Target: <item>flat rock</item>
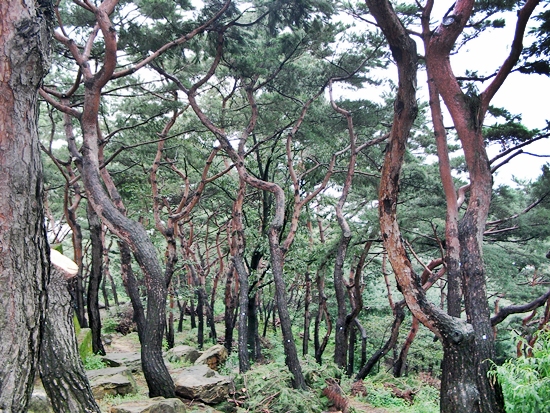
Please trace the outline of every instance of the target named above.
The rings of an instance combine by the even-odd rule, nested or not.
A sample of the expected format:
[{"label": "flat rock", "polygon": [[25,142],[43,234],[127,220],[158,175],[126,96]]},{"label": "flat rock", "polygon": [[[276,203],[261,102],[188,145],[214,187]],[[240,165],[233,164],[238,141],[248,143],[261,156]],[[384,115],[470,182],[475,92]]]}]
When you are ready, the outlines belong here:
[{"label": "flat rock", "polygon": [[206,365],[213,370],[217,370],[224,363],[228,356],[228,352],[226,348],[222,345],[215,345],[203,352],[203,354],[195,361],[195,365]]},{"label": "flat rock", "polygon": [[175,390],[177,395],[192,400],[199,400],[208,404],[215,404],[226,400],[229,394],[230,387],[232,383],[231,377],[222,376],[205,365],[197,365],[183,370],[177,378],[175,384]]},{"label": "flat rock", "polygon": [[141,354],[138,352],[113,352],[106,355],[101,358],[108,366],[113,367],[117,367],[124,366],[128,368],[133,373],[142,371],[141,360]]},{"label": "flat rock", "polygon": [[93,394],[96,399],[101,399],[107,395],[124,395],[134,393],[137,391],[137,385],[130,371],[127,367],[122,366],[120,367],[109,368],[87,371],[87,374]]},{"label": "flat rock", "polygon": [[179,345],[167,351],[167,358],[169,362],[177,362],[182,361],[190,363],[194,363],[200,356],[200,352],[196,349],[190,346],[184,345]]},{"label": "flat rock", "polygon": [[186,409],[184,403],[180,400],[176,398],[172,398],[166,399],[162,397],[151,398],[153,399],[123,403],[116,406],[112,406],[109,411],[111,413],[186,413]]}]

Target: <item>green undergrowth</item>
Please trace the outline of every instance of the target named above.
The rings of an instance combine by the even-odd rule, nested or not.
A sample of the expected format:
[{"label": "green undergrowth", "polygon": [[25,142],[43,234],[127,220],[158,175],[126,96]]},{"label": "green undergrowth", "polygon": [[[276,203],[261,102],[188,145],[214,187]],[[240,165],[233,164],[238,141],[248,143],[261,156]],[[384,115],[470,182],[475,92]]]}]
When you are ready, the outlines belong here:
[{"label": "green undergrowth", "polygon": [[[369,376],[363,381],[366,391],[366,395],[357,397],[358,400],[369,404],[375,407],[381,407],[386,409],[390,412],[403,413],[439,413],[439,390],[435,383],[437,381],[426,375],[414,376],[409,376],[400,378],[396,378],[387,373],[380,373],[374,376]],[[412,392],[412,400],[408,401],[395,395],[394,389],[403,392]]]},{"label": "green undergrowth", "polygon": [[[269,411],[271,413],[317,413],[328,408],[328,399],[322,395],[322,390],[326,385],[326,380],[341,376],[340,371],[332,365],[319,366],[313,360],[307,359],[302,363],[303,372],[309,390],[294,390],[291,385],[291,374],[285,364],[283,359],[278,358],[266,364],[255,364],[246,374],[238,374],[234,377],[236,393],[234,399],[240,411],[255,412]],[[343,385],[348,391],[349,386]]]},{"label": "green undergrowth", "polygon": [[[352,394],[353,379],[346,376],[330,360],[320,365],[311,357],[302,358],[301,363],[308,390],[293,390],[291,384],[291,375],[284,362],[284,355],[276,343],[270,350],[269,361],[265,364],[254,364],[246,374],[238,374],[238,359],[235,353],[231,354],[221,373],[233,376],[235,383],[234,401],[240,412],[299,413],[316,413],[329,410],[333,403],[323,394],[323,390],[331,383],[335,383],[344,398],[377,407],[385,408],[388,412],[403,413],[439,413],[439,393],[437,380],[428,375],[414,376],[397,379],[387,373],[381,373],[375,376],[369,376],[363,383],[365,392],[361,395]],[[410,402],[396,396],[393,389],[413,392],[413,398]],[[363,410],[354,409],[352,402],[349,413],[358,413]]]},{"label": "green undergrowth", "polygon": [[87,370],[93,370],[102,369],[108,367],[104,362],[102,356],[95,354],[89,354],[83,361],[84,368]]},{"label": "green undergrowth", "polygon": [[107,395],[102,399],[98,401],[99,406],[102,412],[109,412],[111,406],[115,406],[119,405],[123,403],[147,400],[148,396],[145,389],[140,389],[141,391],[137,393],[128,394],[123,396],[121,395]]},{"label": "green undergrowth", "polygon": [[506,411],[509,413],[546,413],[550,412],[550,405],[548,404],[550,399],[550,332],[543,332],[538,335],[536,343],[531,349],[532,353],[532,357],[527,357],[523,356],[508,360],[500,366],[495,366],[491,373],[492,377],[497,377],[502,387],[506,404]]}]

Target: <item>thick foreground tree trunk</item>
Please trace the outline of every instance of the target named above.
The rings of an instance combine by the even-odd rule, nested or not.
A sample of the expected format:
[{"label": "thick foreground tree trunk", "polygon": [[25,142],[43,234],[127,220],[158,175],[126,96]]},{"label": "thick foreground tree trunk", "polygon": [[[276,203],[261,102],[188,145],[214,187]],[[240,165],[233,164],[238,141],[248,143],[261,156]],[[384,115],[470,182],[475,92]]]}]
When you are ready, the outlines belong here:
[{"label": "thick foreground tree trunk", "polygon": [[69,293],[67,280],[75,276],[78,271],[78,267],[74,262],[52,249],[51,254],[52,265],[50,282],[48,288],[48,306],[45,315],[44,331],[40,356],[40,373],[43,385],[50,399],[55,412],[87,413],[92,412],[100,413],[100,409],[95,401],[79,354],[73,321],[72,301]]},{"label": "thick foreground tree trunk", "polygon": [[38,354],[47,283],[49,279],[48,248],[46,242],[42,204],[42,169],[37,129],[37,91],[46,70],[49,53],[49,37],[48,22],[52,16],[51,1],[32,1],[2,0],[0,6],[0,220],[0,339],[0,411],[14,413],[25,412],[32,389],[38,361]]}]

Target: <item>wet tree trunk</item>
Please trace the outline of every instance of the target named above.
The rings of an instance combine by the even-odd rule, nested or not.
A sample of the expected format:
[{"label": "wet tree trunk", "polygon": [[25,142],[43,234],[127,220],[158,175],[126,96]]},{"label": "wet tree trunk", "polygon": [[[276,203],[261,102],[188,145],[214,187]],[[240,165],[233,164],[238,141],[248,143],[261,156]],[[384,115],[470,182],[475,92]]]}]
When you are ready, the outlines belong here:
[{"label": "wet tree trunk", "polygon": [[226,272],[226,278],[224,298],[225,309],[224,312],[224,330],[225,332],[224,345],[229,352],[231,352],[233,347],[233,335],[237,317],[235,313],[238,301],[236,300],[234,291],[235,285],[234,279],[235,271],[235,267],[232,262]]},{"label": "wet tree trunk", "polygon": [[346,286],[343,274],[345,256],[351,237],[351,231],[342,234],[338,247],[334,272],[334,281],[335,295],[337,303],[337,316],[335,326],[335,338],[334,361],[338,367],[345,368],[347,360],[347,352],[349,333],[349,325],[346,321],[347,317],[347,299]]},{"label": "wet tree trunk", "polygon": [[[251,353],[250,354],[251,359],[255,361],[259,361],[263,358],[261,350],[261,342],[259,332],[259,322],[258,309],[260,308],[261,292],[259,289],[254,294],[248,298],[248,345]],[[264,327],[264,338],[267,330]],[[267,319],[265,325],[265,327],[267,326]],[[272,306],[270,311],[273,311]]]},{"label": "wet tree trunk", "polygon": [[[327,298],[324,287],[324,265],[317,272],[316,281],[319,299],[318,310],[315,321],[314,339],[315,357],[317,363],[322,364],[322,356],[328,344],[329,339],[332,332],[332,322],[327,306]],[[323,319],[325,319],[326,325],[326,332],[322,339],[320,339],[320,327]]]},{"label": "wet tree trunk", "polygon": [[175,345],[174,322],[174,295],[171,290],[169,293],[169,308],[170,308],[167,320],[166,338],[168,347],[170,349],[174,347]]},{"label": "wet tree trunk", "polygon": [[186,302],[180,303],[180,301],[176,300],[177,305],[179,310],[179,314],[177,332],[179,333],[183,332],[183,323],[185,315],[187,304]]},{"label": "wet tree trunk", "polygon": [[357,318],[355,320],[355,325],[357,329],[361,334],[361,359],[359,365],[361,366],[365,365],[366,361],[367,353],[367,336],[365,328],[363,327]]},{"label": "wet tree trunk", "polygon": [[132,268],[132,257],[131,252],[127,245],[123,241],[119,241],[118,244],[121,262],[121,270],[122,280],[131,302],[133,310],[133,319],[136,324],[140,341],[141,342],[146,323],[145,312],[141,299],[139,291],[138,283]]},{"label": "wet tree trunk", "polygon": [[54,409],[57,412],[85,413],[94,412],[100,413],[100,409],[93,396],[80,356],[74,329],[72,304],[68,289],[67,279],[75,276],[79,267],[73,262],[56,251],[52,251],[52,263],[50,283],[48,287],[48,306],[45,316],[44,332],[41,351],[40,373],[42,382]]},{"label": "wet tree trunk", "polygon": [[94,354],[106,355],[101,338],[101,319],[99,309],[99,289],[102,279],[103,257],[103,246],[101,239],[102,226],[97,215],[88,203],[87,211],[92,249],[91,269],[89,277],[87,300],[88,317],[92,334],[92,347]]},{"label": "wet tree trunk", "polygon": [[245,267],[240,250],[234,257],[235,268],[238,275],[239,283],[239,301],[238,308],[239,312],[238,319],[238,343],[239,365],[239,372],[244,373],[250,369],[250,365],[249,344],[250,340],[249,333],[249,290],[248,273]]},{"label": "wet tree trunk", "polygon": [[303,340],[302,353],[304,356],[307,355],[309,350],[310,332],[311,319],[310,306],[312,300],[311,285],[311,277],[309,271],[310,270],[306,270],[305,277],[305,288],[304,311],[304,335]]},{"label": "wet tree trunk", "polygon": [[115,305],[118,310],[119,304],[118,295],[116,285],[110,271],[110,262],[109,253],[112,243],[112,239],[108,245],[106,244],[105,235],[105,228],[102,232],[102,243],[104,247],[103,254],[103,268],[105,277],[105,281],[109,281],[113,298]]},{"label": "wet tree trunk", "polygon": [[[71,229],[71,233],[74,252],[74,260],[79,269],[77,275],[70,280],[70,289],[74,298],[75,312],[76,316],[81,327],[88,327],[88,322],[86,318],[86,312],[84,295],[83,256],[82,229],[77,218],[77,211],[80,204],[81,196],[81,191],[79,182],[75,179],[76,182],[70,187],[66,184],[66,198],[64,204],[64,212],[67,222]],[[78,154],[78,150],[76,146],[74,133],[71,116],[67,114],[63,114],[64,128],[65,135],[71,155]],[[73,168],[69,165],[67,169],[72,180],[76,177]],[[69,192],[71,188],[74,192],[74,199],[71,205],[68,205],[69,201]],[[64,103],[68,103],[67,99]]]},{"label": "wet tree trunk", "polygon": [[354,325],[351,325],[349,329],[349,337],[348,352],[348,356],[346,368],[346,374],[350,377],[353,373],[355,361],[355,348],[357,336],[357,330]]},{"label": "wet tree trunk", "polygon": [[195,295],[197,298],[197,305],[196,309],[198,321],[197,326],[197,344],[199,349],[202,350],[204,346],[204,306],[205,298],[201,293],[201,289],[196,287],[195,291]]},{"label": "wet tree trunk", "polygon": [[0,4],[0,80],[0,94],[2,101],[0,108],[0,250],[0,301],[2,308],[0,314],[0,411],[14,413],[25,412],[32,389],[37,366],[47,284],[49,280],[49,257],[44,224],[43,206],[42,169],[37,128],[37,91],[48,66],[50,33],[47,26],[53,15],[51,2],[46,0],[29,2],[4,0]]},{"label": "wet tree trunk", "polygon": [[191,297],[190,303],[190,307],[191,329],[193,329],[197,328],[196,315],[196,311],[197,313],[195,306],[194,301]]},{"label": "wet tree trunk", "polygon": [[281,325],[281,329],[283,337],[283,343],[285,354],[285,362],[290,371],[293,375],[292,381],[294,389],[306,389],[306,385],[298,357],[297,350],[292,331],[292,324],[288,309],[288,302],[286,296],[286,289],[284,279],[283,267],[284,263],[284,256],[278,244],[279,230],[270,227],[269,234],[269,238],[273,276],[275,284],[275,298]]}]

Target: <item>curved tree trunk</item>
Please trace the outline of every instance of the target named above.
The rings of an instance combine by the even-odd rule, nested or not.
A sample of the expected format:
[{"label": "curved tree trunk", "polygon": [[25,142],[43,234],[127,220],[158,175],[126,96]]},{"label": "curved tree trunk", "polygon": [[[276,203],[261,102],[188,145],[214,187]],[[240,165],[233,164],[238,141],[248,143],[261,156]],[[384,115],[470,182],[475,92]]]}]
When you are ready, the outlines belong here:
[{"label": "curved tree trunk", "polygon": [[[415,274],[402,241],[397,220],[397,203],[399,191],[399,178],[404,157],[407,138],[417,111],[415,88],[416,84],[417,57],[416,46],[408,34],[388,1],[379,2],[367,0],[370,11],[375,17],[388,41],[399,71],[399,83],[390,140],[385,157],[379,193],[379,212],[382,237],[399,286],[412,313],[416,317],[442,340],[444,352],[444,371],[448,372],[441,390],[441,411],[457,413],[488,412],[500,412],[499,402],[484,404],[480,411],[480,398],[491,398],[491,394],[481,396],[477,381],[488,381],[487,376],[480,377],[477,370],[480,360],[474,359],[476,338],[477,334],[471,324],[466,323],[462,320],[448,315],[428,301],[417,274]],[[448,61],[438,62],[447,68]],[[465,25],[466,20],[459,20]],[[455,119],[455,126],[459,129]]]},{"label": "curved tree trunk", "polygon": [[362,366],[360,370],[355,377],[355,380],[361,380],[365,378],[380,359],[387,354],[387,352],[391,349],[396,345],[399,334],[399,330],[405,316],[403,309],[403,304],[397,304],[394,308],[394,313],[395,317],[394,321],[392,325],[390,336],[382,348],[376,351],[367,362]]},{"label": "curved tree trunk", "polygon": [[44,333],[41,350],[40,373],[43,385],[56,412],[87,413],[93,412],[100,413],[100,409],[93,396],[80,356],[73,323],[73,315],[72,304],[68,289],[67,279],[75,276],[78,271],[78,266],[73,262],[56,251],[52,250],[52,263],[50,283],[48,287],[48,306],[45,316]]},{"label": "curved tree trunk", "polygon": [[48,27],[53,12],[51,2],[46,0],[28,2],[3,0],[0,4],[0,88],[1,103],[0,110],[0,238],[0,300],[2,307],[0,314],[0,406],[0,411],[14,413],[25,412],[32,389],[37,365],[47,286],[49,276],[48,251],[42,206],[42,169],[37,129],[37,90],[47,69],[50,34]]}]

